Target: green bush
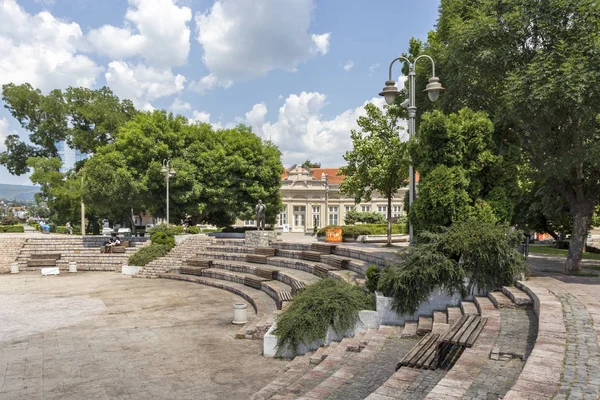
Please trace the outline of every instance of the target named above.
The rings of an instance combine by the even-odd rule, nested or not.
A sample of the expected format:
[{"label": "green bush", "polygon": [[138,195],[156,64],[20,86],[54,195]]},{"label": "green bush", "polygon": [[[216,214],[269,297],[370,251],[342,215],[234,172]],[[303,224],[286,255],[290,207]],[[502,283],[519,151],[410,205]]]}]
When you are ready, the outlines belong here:
[{"label": "green bush", "polygon": [[377,289],[381,271],[380,270],[376,265],[372,264],[367,268],[366,273],[366,283],[365,285],[367,289],[371,292],[375,292]]},{"label": "green bush", "polygon": [[165,245],[169,247],[169,249],[174,247],[175,245],[175,240],[174,238],[167,235],[167,233],[163,232],[154,232],[151,237],[152,245]]},{"label": "green bush", "polygon": [[[387,224],[365,224],[361,225],[330,226],[319,229],[318,236],[324,236],[327,228],[338,227],[342,229],[342,235],[343,239],[355,239],[359,236],[364,235],[383,235],[387,234]],[[405,226],[401,224],[392,224],[392,234],[401,234],[405,233]]]},{"label": "green bush", "polygon": [[15,216],[3,216],[1,222],[0,220],[0,225],[10,226],[14,225],[18,225],[21,222],[19,218]]},{"label": "green bush", "polygon": [[346,225],[352,225],[357,223],[376,224],[386,224],[386,219],[381,213],[375,212],[366,212],[354,211],[350,211],[345,215],[344,221]]},{"label": "green bush", "polygon": [[257,227],[233,227],[229,226],[231,227],[225,227],[220,230],[224,233],[244,233],[247,231],[252,231],[257,230]]},{"label": "green bush", "polygon": [[30,222],[29,225],[30,226],[38,231],[41,231],[41,225],[39,223],[35,222]]},{"label": "green bush", "polygon": [[207,229],[202,229],[201,232],[204,233],[221,232],[221,229],[219,228],[215,229],[205,228]]},{"label": "green bush", "polygon": [[278,339],[278,345],[280,349],[291,348],[296,349],[299,344],[312,342],[325,338],[329,327],[332,326],[335,332],[341,333],[354,327],[360,310],[373,309],[373,296],[362,289],[339,280],[328,278],[320,281],[308,287],[296,296],[288,308],[280,314],[277,320],[277,326],[274,332]]},{"label": "green bush", "polygon": [[62,234],[66,234],[67,233],[67,229],[66,226],[56,226],[56,233]]},{"label": "green bush", "polygon": [[169,237],[173,237],[177,235],[183,235],[184,233],[184,229],[182,226],[162,224],[158,224],[146,231],[146,233],[149,233],[152,237],[155,233],[162,232],[169,236]]},{"label": "green bush", "polygon": [[23,233],[25,228],[21,225],[0,225],[0,233]]},{"label": "green bush", "polygon": [[199,234],[201,231],[202,230],[198,227],[194,226],[191,226],[187,228],[187,233],[190,234]]},{"label": "green bush", "polygon": [[527,262],[517,249],[523,237],[519,233],[511,232],[507,226],[473,220],[462,222],[456,222],[449,228],[444,228],[441,233],[423,232],[419,235],[417,245],[400,252],[400,265],[384,269],[379,278],[378,289],[386,296],[394,298],[393,306],[400,314],[413,314],[422,302],[426,301],[433,290],[438,287],[450,294],[459,293],[465,295],[475,288],[484,291],[494,290],[505,285],[510,285],[528,273]]},{"label": "green bush", "polygon": [[167,245],[163,244],[152,244],[152,245],[143,247],[135,253],[129,257],[128,262],[129,265],[138,266],[144,266],[156,259],[167,255],[171,248]]}]

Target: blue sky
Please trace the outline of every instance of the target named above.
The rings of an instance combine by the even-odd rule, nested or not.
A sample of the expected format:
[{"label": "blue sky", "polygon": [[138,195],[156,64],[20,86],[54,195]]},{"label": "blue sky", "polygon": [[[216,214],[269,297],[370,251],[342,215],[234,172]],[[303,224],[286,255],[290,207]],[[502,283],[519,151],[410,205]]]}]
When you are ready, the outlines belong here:
[{"label": "blue sky", "polygon": [[[129,98],[141,109],[166,109],[221,128],[243,123],[250,125],[257,134],[278,144],[283,153],[283,163],[287,166],[309,158],[331,168],[342,165],[344,152],[351,147],[350,132],[367,101],[383,102],[376,97],[386,79],[388,62],[406,49],[411,36],[426,39],[427,32],[435,27],[439,1],[377,0],[373,1],[305,0],[0,0],[0,84],[28,82],[44,91],[71,86],[100,87],[107,84],[121,98]],[[14,132],[26,136],[12,117],[3,108],[0,112],[0,139]],[[28,177],[12,177],[0,166],[0,183],[29,184]]]}]

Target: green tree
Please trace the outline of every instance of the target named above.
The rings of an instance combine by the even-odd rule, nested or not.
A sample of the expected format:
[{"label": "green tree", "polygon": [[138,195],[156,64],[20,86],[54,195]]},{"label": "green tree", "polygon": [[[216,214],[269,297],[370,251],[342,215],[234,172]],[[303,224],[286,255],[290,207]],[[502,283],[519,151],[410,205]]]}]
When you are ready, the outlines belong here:
[{"label": "green tree", "polygon": [[71,87],[63,91],[56,89],[46,95],[28,84],[17,85],[5,84],[2,88],[2,99],[11,114],[29,134],[29,143],[22,142],[17,135],[9,135],[5,142],[7,151],[0,153],[0,165],[5,165],[11,174],[21,175],[30,171],[27,161],[29,157],[39,157],[54,158],[58,156],[57,142],[63,141],[84,153],[93,153],[101,146],[114,141],[118,128],[135,115],[136,111],[130,100],[121,101],[106,87],[95,90]]},{"label": "green tree", "polygon": [[362,131],[351,130],[351,136],[354,148],[343,155],[347,165],[340,168],[339,174],[347,176],[340,186],[341,192],[355,198],[355,202],[370,201],[373,191],[379,192],[387,201],[388,238],[387,243],[391,246],[392,224],[392,199],[400,188],[406,186],[408,181],[408,156],[405,142],[402,142],[398,133],[398,115],[388,111],[394,107],[386,107],[383,111],[370,103],[365,106],[367,115],[359,118],[357,122]]},{"label": "green tree", "polygon": [[441,4],[437,30],[429,36],[427,51],[435,55],[440,72],[448,89],[441,101],[442,108],[455,110],[465,106],[486,110],[493,118],[495,129],[495,140],[502,151],[511,154],[516,142],[520,139],[525,158],[540,174],[540,180],[562,196],[568,205],[573,222],[572,239],[565,268],[567,272],[581,271],[581,259],[589,224],[600,193],[600,143],[599,136],[600,87],[594,83],[600,78],[600,9],[595,0],[549,0],[542,3],[532,0],[444,0]]}]

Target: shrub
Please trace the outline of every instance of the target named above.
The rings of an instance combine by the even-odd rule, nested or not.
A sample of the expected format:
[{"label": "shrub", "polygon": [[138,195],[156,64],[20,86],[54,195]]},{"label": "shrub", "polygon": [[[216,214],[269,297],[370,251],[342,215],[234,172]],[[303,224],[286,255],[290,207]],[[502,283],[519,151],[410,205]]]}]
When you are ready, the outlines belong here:
[{"label": "shrub", "polygon": [[184,233],[184,229],[182,226],[162,224],[158,224],[146,231],[147,234],[148,232],[151,236],[152,237],[155,233],[160,232],[166,233],[165,234],[170,237],[173,237],[177,235],[183,235]]},{"label": "shrub", "polygon": [[66,234],[67,233],[67,229],[66,226],[56,226],[56,233],[62,234]]},{"label": "shrub", "polygon": [[7,215],[9,216],[3,216],[1,221],[0,224],[1,225],[9,226],[21,224],[19,223],[21,222],[19,218],[15,216],[11,216]]},{"label": "shrub", "polygon": [[19,224],[20,225],[0,225],[0,232],[5,233],[22,233],[24,232],[24,228],[23,226]]},{"label": "shrub", "polygon": [[346,215],[344,219],[345,224],[352,225],[358,222],[360,223],[375,224],[386,224],[386,219],[381,213],[375,212],[367,212],[353,211],[349,211]]},{"label": "shrub", "polygon": [[202,230],[198,227],[194,226],[191,226],[187,228],[187,233],[190,234],[199,234],[201,231]]},{"label": "shrub", "polygon": [[244,233],[247,231],[252,231],[257,230],[257,227],[233,227],[229,226],[231,227],[226,227],[222,228],[222,232],[225,233]]},{"label": "shrub", "polygon": [[167,235],[167,233],[163,232],[154,232],[151,237],[152,245],[165,245],[169,247],[169,249],[174,247],[175,245],[175,240],[174,238]]},{"label": "shrub", "polygon": [[379,279],[378,288],[385,296],[394,297],[393,306],[399,313],[413,314],[422,302],[426,300],[437,286],[450,294],[459,293],[464,295],[476,288],[483,291],[493,290],[505,285],[510,285],[528,273],[528,267],[525,259],[517,250],[522,235],[510,231],[507,226],[473,220],[457,222],[440,233],[422,232],[418,238],[418,244],[400,253],[400,266],[385,268]]},{"label": "shrub", "polygon": [[129,265],[138,266],[144,266],[156,259],[163,256],[167,255],[171,248],[167,245],[163,244],[152,244],[151,246],[147,246],[143,247],[135,253],[129,257],[128,262]]},{"label": "shrub", "polygon": [[381,271],[380,270],[376,265],[372,264],[367,268],[366,273],[366,288],[371,292],[375,292],[377,289]]},{"label": "shrub", "polygon": [[221,232],[221,229],[219,228],[215,229],[205,228],[207,229],[202,229],[201,232],[204,233]]},{"label": "shrub", "polygon": [[298,344],[309,343],[325,338],[329,327],[332,326],[335,332],[342,333],[354,327],[358,319],[359,311],[365,309],[373,309],[373,296],[367,293],[361,288],[339,280],[328,278],[320,281],[308,287],[296,296],[288,308],[280,314],[277,320],[277,326],[274,332],[278,339],[278,345],[280,349],[289,348],[297,349]]}]

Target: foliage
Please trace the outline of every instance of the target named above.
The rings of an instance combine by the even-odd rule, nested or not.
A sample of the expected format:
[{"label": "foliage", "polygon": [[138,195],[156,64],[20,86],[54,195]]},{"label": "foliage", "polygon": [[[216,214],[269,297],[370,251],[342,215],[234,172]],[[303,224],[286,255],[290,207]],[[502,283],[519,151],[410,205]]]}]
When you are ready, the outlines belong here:
[{"label": "foliage", "polygon": [[141,248],[135,253],[129,257],[128,262],[129,265],[138,266],[144,266],[156,259],[167,255],[171,248],[169,245],[161,244],[153,244],[149,246],[145,246]]},{"label": "foliage", "polygon": [[165,234],[169,237],[174,237],[177,235],[184,235],[184,228],[181,226],[173,225],[169,225],[162,223],[164,224],[158,224],[149,229],[148,229],[146,233],[150,234],[151,238],[155,234],[160,232]]},{"label": "foliage", "polygon": [[175,241],[174,237],[168,235],[167,233],[163,232],[156,232],[152,234],[151,239],[153,245],[165,245],[169,247],[169,248],[173,248],[175,245]]},{"label": "foliage", "polygon": [[348,164],[340,168],[339,174],[347,176],[339,187],[341,192],[350,196],[354,197],[356,203],[371,200],[372,191],[378,191],[388,202],[388,244],[391,244],[391,202],[393,197],[401,187],[406,186],[408,177],[408,155],[406,149],[406,143],[402,141],[398,134],[398,115],[391,111],[387,105],[383,111],[374,105],[370,103],[365,106],[366,116],[358,118],[357,123],[361,131],[351,130],[353,149],[347,152],[343,157]]},{"label": "foliage", "polygon": [[99,147],[113,141],[117,128],[134,116],[136,112],[131,101],[127,100],[120,101],[107,87],[95,90],[83,88],[69,88],[64,91],[54,90],[47,95],[27,84],[15,85],[11,83],[2,86],[2,98],[11,115],[18,120],[22,127],[30,133],[28,142],[21,141],[17,135],[9,135],[5,143],[7,150],[0,154],[0,164],[5,165],[12,174],[21,175],[29,171],[32,166],[26,165],[29,157],[58,158],[57,142],[63,141],[84,153],[95,153]]},{"label": "foliage", "polygon": [[0,232],[3,233],[23,233],[24,231],[24,226],[19,224],[20,225],[0,225]]},{"label": "foliage", "polygon": [[[566,266],[566,271],[580,271],[582,253],[589,223],[600,194],[599,133],[600,87],[594,83],[600,79],[600,12],[594,0],[537,2],[518,0],[506,0],[500,3],[493,0],[472,1],[455,0],[442,2],[436,32],[430,34],[425,50],[437,60],[437,67],[448,90],[441,98],[440,106],[447,111],[454,111],[465,106],[486,111],[491,115],[495,127],[494,138],[498,151],[508,161],[518,158],[516,147],[522,145],[524,160],[539,173],[539,179],[562,197],[568,205],[573,222],[572,241]],[[514,162],[508,172],[520,163]]]},{"label": "foliage", "polygon": [[257,227],[249,227],[251,226],[245,227],[247,226],[241,227],[230,226],[222,228],[221,232],[226,233],[244,233],[247,231],[252,231],[257,230]]},{"label": "foliage", "polygon": [[381,273],[381,270],[376,265],[372,264],[367,268],[365,275],[366,275],[366,282],[365,286],[370,292],[374,292],[377,290]]},{"label": "foliage", "polygon": [[295,297],[288,308],[279,315],[274,333],[278,337],[278,349],[291,348],[296,349],[299,344],[312,342],[324,339],[330,326],[338,333],[344,332],[354,327],[360,310],[373,308],[373,297],[359,287],[347,283],[343,281],[328,278],[320,281],[308,287]]},{"label": "foliage", "polygon": [[304,161],[301,166],[305,168],[320,168],[321,166],[322,165],[318,162],[313,162],[309,159],[308,159]]},{"label": "foliage", "polygon": [[450,228],[444,228],[441,233],[421,232],[416,245],[400,253],[400,265],[393,267],[388,267],[381,273],[378,288],[384,295],[394,298],[393,305],[398,312],[404,314],[413,314],[422,302],[426,301],[433,290],[438,287],[451,294],[456,293],[467,294],[475,288],[485,291],[494,290],[505,285],[510,285],[528,273],[527,263],[524,257],[518,253],[517,246],[522,240],[522,234],[511,231],[506,225],[478,221],[474,219],[454,223]]},{"label": "foliage", "polygon": [[0,221],[0,225],[15,225],[20,224],[21,221],[20,220],[18,217],[9,215],[6,215],[5,217],[4,215]]},{"label": "foliage", "polygon": [[[361,225],[353,225],[335,226],[333,225],[322,228],[318,231],[318,236],[324,236],[326,233],[326,229],[331,228],[342,228],[342,235],[343,239],[350,238],[356,239],[358,236],[365,235],[383,235],[387,233],[388,229],[387,225],[377,224],[365,224]],[[405,225],[399,224],[392,224],[392,234],[401,234],[405,233]]]},{"label": "foliage", "polygon": [[419,193],[409,214],[410,220],[418,230],[429,230],[439,226],[449,226],[456,221],[463,221],[470,217],[475,216],[494,222],[510,222],[513,214],[513,203],[503,182],[495,180],[494,173],[501,161],[501,157],[494,154],[493,125],[485,113],[465,109],[447,116],[438,110],[423,115],[418,140],[412,140],[409,149],[415,168],[420,172]]},{"label": "foliage", "polygon": [[191,226],[187,228],[187,233],[190,234],[198,234],[202,231],[201,230],[199,227],[195,226]]},{"label": "foliage", "polygon": [[345,214],[344,223],[347,225],[352,225],[357,223],[357,222],[361,223],[376,224],[384,224],[386,220],[381,213],[375,212],[366,212],[354,211],[350,211]]},{"label": "foliage", "polygon": [[67,233],[67,229],[66,226],[56,226],[55,231],[57,233],[61,234],[65,234]]},{"label": "foliage", "polygon": [[[529,247],[529,252],[533,254],[541,254],[553,256],[568,257],[568,250],[556,248],[555,246],[543,245],[533,245]],[[588,245],[588,251],[583,254],[583,259],[600,260],[600,254],[597,254],[596,249],[592,253]],[[588,268],[588,266],[585,267]]]}]

